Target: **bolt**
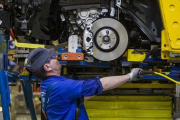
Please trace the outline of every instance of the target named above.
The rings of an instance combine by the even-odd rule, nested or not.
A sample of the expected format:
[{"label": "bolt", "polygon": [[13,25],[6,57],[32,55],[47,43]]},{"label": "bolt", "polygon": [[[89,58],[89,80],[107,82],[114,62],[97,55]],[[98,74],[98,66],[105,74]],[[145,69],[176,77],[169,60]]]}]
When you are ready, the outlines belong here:
[{"label": "bolt", "polygon": [[68,56],[66,55],[64,55],[64,57],[66,60]]},{"label": "bolt", "polygon": [[79,60],[81,57],[81,55],[78,55]]},{"label": "bolt", "polygon": [[109,33],[108,29],[106,32],[107,36]]}]

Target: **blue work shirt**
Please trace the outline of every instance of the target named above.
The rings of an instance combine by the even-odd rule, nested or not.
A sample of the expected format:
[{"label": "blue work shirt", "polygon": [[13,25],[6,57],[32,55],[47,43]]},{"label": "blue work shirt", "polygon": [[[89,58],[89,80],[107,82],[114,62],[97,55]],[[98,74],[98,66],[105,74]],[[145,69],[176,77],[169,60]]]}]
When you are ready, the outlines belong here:
[{"label": "blue work shirt", "polygon": [[57,82],[56,83],[50,93],[47,105],[46,112],[48,119],[49,120],[75,120],[75,116],[76,104],[77,99],[80,99],[82,104],[80,104],[79,109],[81,110],[79,118],[79,120],[88,120],[88,117],[83,103],[84,101],[84,96],[90,96],[97,95],[101,95],[103,88],[101,83],[99,77],[96,77],[96,78],[92,80],[92,79],[85,81],[86,80],[79,81],[68,79],[62,76],[54,76],[56,75],[53,76],[45,77],[42,82],[40,88],[41,89],[42,105],[44,104],[46,91],[51,84],[55,82]]}]

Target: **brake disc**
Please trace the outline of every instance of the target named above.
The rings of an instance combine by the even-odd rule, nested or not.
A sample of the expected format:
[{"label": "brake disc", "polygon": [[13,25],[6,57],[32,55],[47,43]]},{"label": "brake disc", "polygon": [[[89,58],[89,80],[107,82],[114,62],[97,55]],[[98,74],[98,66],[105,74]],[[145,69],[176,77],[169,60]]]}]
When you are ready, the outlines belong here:
[{"label": "brake disc", "polygon": [[93,44],[93,56],[98,59],[104,61],[110,61],[118,58],[123,55],[124,51],[125,52],[128,45],[128,35],[126,30],[124,26],[118,21],[114,19],[110,18],[101,18],[103,19],[99,19],[94,22],[93,23],[92,32],[94,33]]}]

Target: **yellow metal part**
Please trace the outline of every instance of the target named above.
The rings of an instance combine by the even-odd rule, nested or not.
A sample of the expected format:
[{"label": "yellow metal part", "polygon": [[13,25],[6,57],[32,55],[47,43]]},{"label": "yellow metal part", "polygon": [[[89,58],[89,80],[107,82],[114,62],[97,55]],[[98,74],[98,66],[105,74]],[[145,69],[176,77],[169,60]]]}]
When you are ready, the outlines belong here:
[{"label": "yellow metal part", "polygon": [[106,101],[89,101],[87,105],[86,103],[86,106],[87,108],[96,109],[97,107],[94,106],[98,105],[98,110],[99,109],[103,109],[101,110],[108,109],[142,109],[142,105],[143,107],[143,109],[155,109],[153,110],[161,109],[165,109],[169,110],[171,107],[171,103],[169,101],[161,102],[163,101],[158,102],[154,101],[153,102],[145,101],[138,101],[140,102],[134,101],[112,101],[114,102],[110,101],[112,102]]},{"label": "yellow metal part", "polygon": [[91,99],[84,103],[87,103],[89,101],[171,101],[172,99],[171,97],[167,96],[136,96],[130,95],[132,96],[128,95],[130,96],[97,96]]},{"label": "yellow metal part", "polygon": [[128,51],[126,51],[123,55],[123,57],[127,57],[128,55]]},{"label": "yellow metal part", "polygon": [[63,75],[67,75],[67,67],[65,65],[63,68]]},{"label": "yellow metal part", "polygon": [[8,50],[8,54],[15,54],[16,52],[16,50]]},{"label": "yellow metal part", "polygon": [[176,84],[160,84],[156,82],[157,83],[154,82],[150,84],[148,84],[142,83],[144,84],[138,83],[127,83],[120,86],[117,88],[162,88],[167,89],[165,88],[170,89],[176,88]]},{"label": "yellow metal part", "polygon": [[180,10],[180,1],[178,0],[159,0],[159,4],[160,6],[161,12],[164,28],[163,32],[162,30],[161,41],[161,57],[162,59],[175,60],[179,59],[180,61],[180,57],[171,57],[170,54],[180,54],[180,14],[179,16]]},{"label": "yellow metal part", "polygon": [[144,54],[146,53],[136,52],[136,50],[132,49],[128,49],[128,61],[138,62],[142,62],[145,58],[146,55]]},{"label": "yellow metal part", "polygon": [[30,74],[29,73],[28,71],[24,69],[22,73],[18,75],[22,76],[26,76]]},{"label": "yellow metal part", "polygon": [[97,96],[95,97],[89,101],[86,101],[85,104],[86,109],[90,120],[171,120],[172,102],[172,98],[168,96]]},{"label": "yellow metal part", "polygon": [[172,120],[168,118],[144,118],[146,119],[142,118],[90,118],[90,120]]},{"label": "yellow metal part", "polygon": [[13,62],[14,58],[11,56],[14,55],[16,52],[16,50],[8,50],[8,59],[12,60]]},{"label": "yellow metal part", "polygon": [[44,48],[45,46],[46,45],[37,44],[33,44],[25,43],[21,43],[17,42],[16,38],[15,41],[14,40],[16,47],[27,48],[38,48],[39,47]]}]

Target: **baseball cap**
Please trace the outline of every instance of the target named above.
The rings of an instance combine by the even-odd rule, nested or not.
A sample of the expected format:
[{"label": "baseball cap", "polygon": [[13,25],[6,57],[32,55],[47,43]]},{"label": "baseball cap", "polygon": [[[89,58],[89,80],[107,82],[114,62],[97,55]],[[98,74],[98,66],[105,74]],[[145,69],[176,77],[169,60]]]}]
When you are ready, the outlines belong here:
[{"label": "baseball cap", "polygon": [[49,58],[54,55],[56,55],[55,49],[53,48],[49,49],[43,48],[39,48],[32,50],[26,58],[25,61],[24,66],[26,67],[24,68],[32,72],[33,73],[35,72],[42,66],[47,62],[48,58]]}]

